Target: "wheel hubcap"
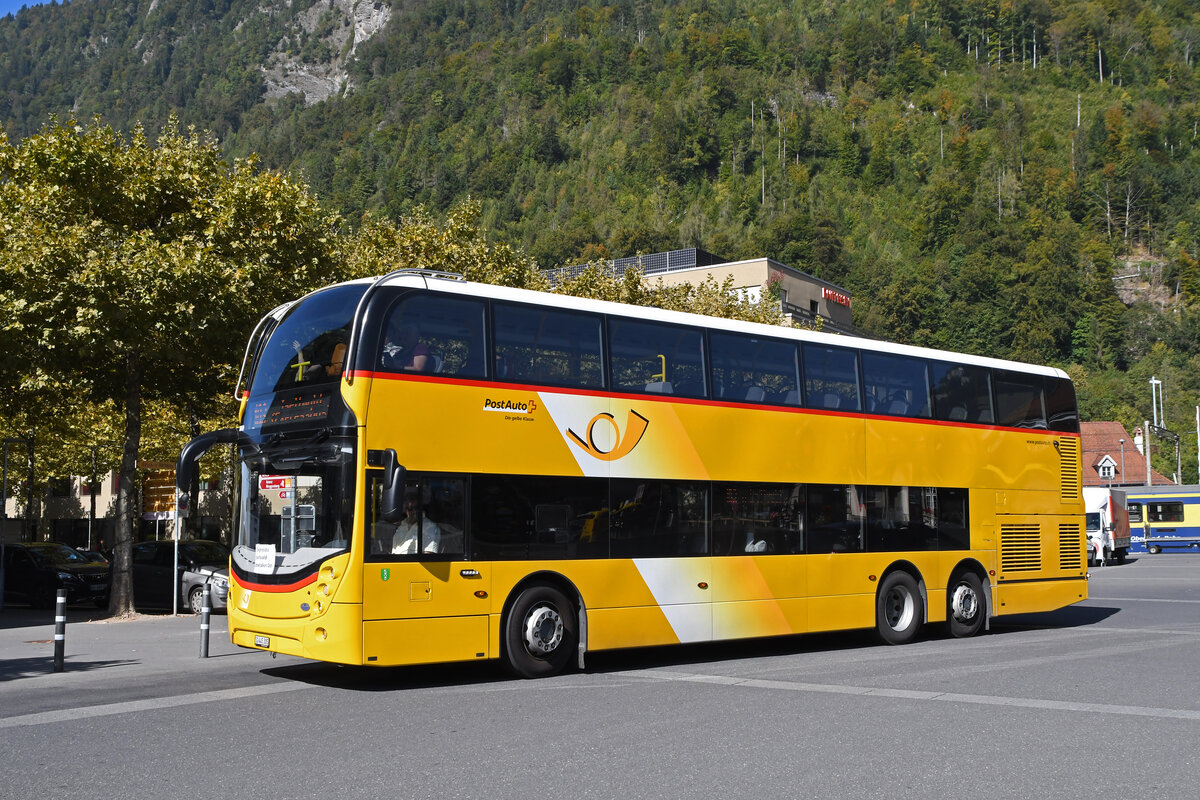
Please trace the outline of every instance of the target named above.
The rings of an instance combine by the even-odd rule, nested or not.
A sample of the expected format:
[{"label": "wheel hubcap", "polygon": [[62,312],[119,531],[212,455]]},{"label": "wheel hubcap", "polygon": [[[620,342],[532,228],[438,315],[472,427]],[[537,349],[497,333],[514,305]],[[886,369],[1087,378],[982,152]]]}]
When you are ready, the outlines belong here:
[{"label": "wheel hubcap", "polygon": [[915,615],[915,603],[911,593],[902,588],[895,588],[890,591],[885,599],[885,618],[887,623],[893,630],[901,631],[907,628],[912,622]]},{"label": "wheel hubcap", "polygon": [[979,609],[979,598],[970,586],[963,584],[955,588],[952,597],[951,605],[954,618],[960,622],[969,622],[974,619]]},{"label": "wheel hubcap", "polygon": [[555,609],[549,606],[538,606],[530,611],[525,621],[524,630],[524,641],[529,652],[537,656],[543,656],[554,652],[563,640],[564,628],[561,616]]}]

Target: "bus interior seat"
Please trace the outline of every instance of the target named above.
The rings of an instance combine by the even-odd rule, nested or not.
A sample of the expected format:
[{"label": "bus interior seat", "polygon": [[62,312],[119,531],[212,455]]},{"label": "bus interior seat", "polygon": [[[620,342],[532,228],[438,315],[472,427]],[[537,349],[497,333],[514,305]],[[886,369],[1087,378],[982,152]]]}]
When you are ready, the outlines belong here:
[{"label": "bus interior seat", "polygon": [[967,419],[967,410],[965,406],[959,405],[955,405],[950,411],[947,418],[952,421],[963,421]]},{"label": "bus interior seat", "polygon": [[794,389],[786,392],[783,397],[783,403],[787,405],[799,405],[799,392]]},{"label": "bus interior seat", "polygon": [[654,393],[673,394],[673,384],[668,381],[659,381],[655,382],[647,383],[643,389],[647,392]]},{"label": "bus interior seat", "polygon": [[908,403],[902,400],[894,399],[887,405],[886,413],[890,415],[907,415],[909,408]]},{"label": "bus interior seat", "polygon": [[745,399],[749,401],[762,402],[766,397],[766,392],[762,387],[754,385],[748,387],[745,393]]}]

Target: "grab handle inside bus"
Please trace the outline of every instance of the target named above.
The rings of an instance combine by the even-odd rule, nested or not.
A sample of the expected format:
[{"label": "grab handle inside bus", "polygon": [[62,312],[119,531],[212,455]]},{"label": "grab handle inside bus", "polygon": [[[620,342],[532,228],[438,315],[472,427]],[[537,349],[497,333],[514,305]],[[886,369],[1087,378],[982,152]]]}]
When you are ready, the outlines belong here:
[{"label": "grab handle inside bus", "polygon": [[394,449],[389,448],[384,453],[384,481],[380,505],[380,517],[385,521],[391,523],[398,522],[403,515],[403,507],[405,476],[405,468],[399,464],[397,454]]}]

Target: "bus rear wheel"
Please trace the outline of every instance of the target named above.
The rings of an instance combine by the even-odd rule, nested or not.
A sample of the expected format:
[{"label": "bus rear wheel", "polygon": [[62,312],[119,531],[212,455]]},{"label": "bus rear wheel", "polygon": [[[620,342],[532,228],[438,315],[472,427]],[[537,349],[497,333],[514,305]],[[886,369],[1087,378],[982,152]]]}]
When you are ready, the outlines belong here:
[{"label": "bus rear wheel", "polygon": [[541,677],[556,674],[566,666],[577,641],[577,621],[573,606],[563,593],[551,586],[538,584],[526,588],[518,595],[509,612],[505,626],[505,659],[507,668],[516,676],[528,678]]},{"label": "bus rear wheel", "polygon": [[972,572],[961,573],[952,583],[947,598],[947,616],[949,632],[954,638],[964,638],[977,635],[983,628],[986,615],[982,583],[977,575]]},{"label": "bus rear wheel", "polygon": [[1157,554],[1161,552],[1161,548],[1156,545],[1151,545],[1147,547],[1148,554]]},{"label": "bus rear wheel", "polygon": [[923,602],[915,579],[905,571],[897,571],[888,575],[883,581],[877,593],[876,604],[878,634],[885,643],[896,645],[910,642],[918,635],[924,616]]}]

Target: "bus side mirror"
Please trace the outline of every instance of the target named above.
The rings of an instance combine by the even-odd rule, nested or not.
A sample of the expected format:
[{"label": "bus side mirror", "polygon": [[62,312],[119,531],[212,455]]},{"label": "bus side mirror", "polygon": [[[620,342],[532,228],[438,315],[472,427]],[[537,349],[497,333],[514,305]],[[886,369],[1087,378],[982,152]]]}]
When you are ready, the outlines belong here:
[{"label": "bus side mirror", "polygon": [[391,523],[398,522],[403,515],[403,504],[405,477],[405,468],[398,463],[398,458],[395,450],[390,448],[384,452],[384,481],[380,505],[380,517],[385,521]]}]

